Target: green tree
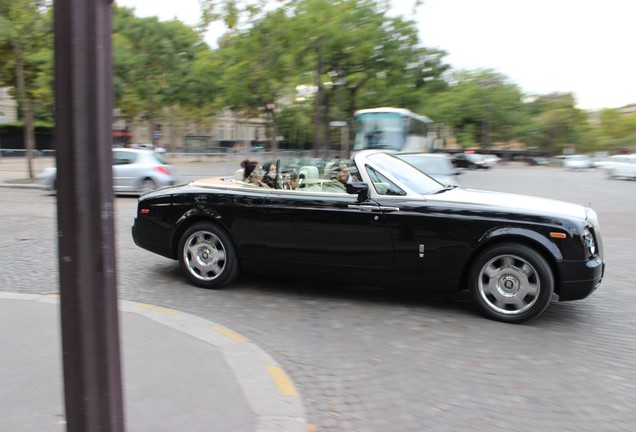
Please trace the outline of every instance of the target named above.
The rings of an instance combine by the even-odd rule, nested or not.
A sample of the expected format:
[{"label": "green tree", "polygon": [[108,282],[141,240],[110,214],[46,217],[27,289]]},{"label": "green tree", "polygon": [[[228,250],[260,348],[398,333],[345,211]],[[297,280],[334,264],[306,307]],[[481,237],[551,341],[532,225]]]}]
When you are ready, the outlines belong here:
[{"label": "green tree", "polygon": [[43,85],[52,81],[52,46],[51,15],[50,1],[42,0],[0,0],[0,58],[4,59],[0,67],[0,85],[14,87],[25,131],[25,148],[27,152],[27,160],[29,177],[34,179],[33,162],[33,151],[35,147],[35,113],[37,108],[38,98],[50,99],[51,91],[44,89]]},{"label": "green tree", "polygon": [[636,114],[625,114],[613,109],[607,109],[602,111],[599,120],[600,122],[597,128],[597,133],[602,149],[612,151],[633,151],[636,147]]},{"label": "green tree", "polygon": [[287,32],[289,19],[283,10],[279,9],[268,13],[251,27],[225,39],[219,48],[219,58],[223,67],[219,85],[222,91],[222,100],[224,105],[229,106],[237,113],[252,115],[266,114],[270,126],[268,134],[273,151],[277,150],[275,109],[276,105],[283,96],[292,92],[290,88],[294,74],[294,61],[291,40],[292,35]]},{"label": "green tree", "polygon": [[[330,120],[350,119],[360,104],[365,107],[382,99],[399,106],[414,107],[419,99],[413,95],[431,85],[430,81],[439,77],[445,68],[441,61],[443,51],[426,50],[419,46],[417,32],[413,22],[386,16],[388,2],[373,0],[289,0],[275,3],[280,8],[258,15],[248,8],[260,2],[240,2],[245,7],[239,10],[237,1],[206,1],[216,12],[215,19],[223,17],[233,30],[220,43],[224,67],[222,87],[226,104],[241,107],[267,107],[282,99],[286,100],[285,105],[304,112],[305,108],[290,102],[296,97],[296,87],[313,88],[313,140],[316,152],[326,152],[328,148],[328,126]],[[240,20],[250,23],[248,27],[241,27]]]},{"label": "green tree", "polygon": [[165,110],[177,106],[192,106],[193,100],[200,101],[195,92],[201,90],[200,86],[193,86],[193,66],[197,59],[201,60],[202,53],[209,50],[202,40],[200,35],[192,28],[176,20],[161,22],[155,17],[145,18],[137,18],[129,8],[115,8],[114,27],[114,80],[116,103],[131,120],[140,116],[147,122],[150,130],[155,131],[157,121],[162,119]]},{"label": "green tree", "polygon": [[496,142],[501,141],[507,141],[519,139],[519,128],[527,124],[527,116],[523,109],[522,94],[516,85],[508,82],[506,77],[491,70],[458,71],[450,77],[448,90],[426,95],[427,99],[422,104],[422,111],[438,122],[452,127],[461,144],[465,147],[480,145],[484,148],[488,148]]},{"label": "green tree", "polygon": [[542,140],[539,144],[541,149],[550,153],[561,153],[564,148],[573,146],[581,151],[592,150],[594,145],[587,114],[582,110],[575,107],[576,101],[572,94],[552,94],[539,96],[536,100],[528,104],[526,108],[532,118],[532,132]]},{"label": "green tree", "polygon": [[314,142],[320,151],[325,152],[328,148],[328,124],[331,119],[351,119],[355,110],[361,107],[377,106],[381,104],[395,105],[411,108],[417,103],[417,98],[412,96],[425,86],[426,80],[438,78],[444,69],[441,60],[443,52],[423,49],[420,45],[414,22],[387,16],[388,2],[369,0],[296,0],[288,2],[292,17],[292,33],[298,35],[294,40],[297,45],[296,63],[299,68],[312,73],[315,91],[314,102]]}]

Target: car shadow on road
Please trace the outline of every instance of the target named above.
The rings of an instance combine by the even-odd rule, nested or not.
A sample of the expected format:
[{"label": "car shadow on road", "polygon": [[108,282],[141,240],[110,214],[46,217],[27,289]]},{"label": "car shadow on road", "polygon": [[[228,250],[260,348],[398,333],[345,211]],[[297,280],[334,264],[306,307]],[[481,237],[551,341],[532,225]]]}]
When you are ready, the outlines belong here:
[{"label": "car shadow on road", "polygon": [[[155,278],[163,280],[173,290],[186,290],[199,296],[210,293],[210,297],[230,299],[238,302],[244,297],[251,305],[256,297],[266,301],[291,301],[300,300],[305,301],[309,299],[327,303],[340,304],[345,301],[357,305],[378,304],[424,310],[428,314],[439,317],[458,319],[469,317],[479,319],[483,318],[467,290],[453,293],[440,293],[395,287],[384,287],[327,282],[301,279],[243,274],[231,284],[219,290],[208,290],[192,286],[184,277],[178,265],[175,261],[174,264],[158,266],[152,270]],[[571,326],[586,325],[591,320],[589,306],[586,301],[559,303],[556,296],[547,309],[539,318],[519,325],[529,325],[535,327]]]},{"label": "car shadow on road", "polygon": [[422,308],[429,308],[439,314],[479,315],[468,292],[448,293],[435,293],[395,287],[382,287],[365,285],[345,284],[312,280],[243,274],[229,285],[218,290],[208,290],[190,285],[181,272],[179,266],[176,262],[172,265],[164,266],[151,269],[156,279],[161,279],[175,289],[186,287],[196,290],[200,290],[198,294],[205,291],[220,293],[237,299],[244,296],[249,297],[252,302],[255,296],[264,297],[271,299],[276,298],[293,301],[295,299],[305,300],[309,299],[337,303],[345,301],[360,304],[376,304],[393,305],[397,307]]}]

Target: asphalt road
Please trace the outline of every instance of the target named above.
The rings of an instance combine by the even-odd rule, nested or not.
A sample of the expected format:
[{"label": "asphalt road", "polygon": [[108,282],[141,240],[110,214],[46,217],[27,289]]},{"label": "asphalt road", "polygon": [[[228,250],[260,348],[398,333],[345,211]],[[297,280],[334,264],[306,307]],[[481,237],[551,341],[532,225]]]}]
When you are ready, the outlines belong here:
[{"label": "asphalt road", "polygon": [[[529,194],[589,204],[598,212],[603,230],[607,270],[602,287],[586,300],[566,303],[553,302],[540,318],[525,325],[507,325],[482,318],[465,295],[448,298],[383,289],[330,285],[309,281],[243,276],[225,290],[209,291],[191,286],[180,273],[177,263],[137,248],[129,235],[137,199],[120,196],[115,203],[120,298],[184,311],[224,325],[251,339],[278,361],[290,375],[305,401],[311,432],[324,431],[582,431],[631,431],[636,423],[636,336],[636,296],[632,274],[636,239],[636,181],[610,180],[597,171],[571,172],[562,169],[511,165],[488,171],[467,171],[458,178],[463,186]],[[41,293],[58,292],[55,196],[40,190],[0,189],[0,214],[4,228],[0,233],[0,290]],[[203,163],[180,167],[181,176],[213,175],[234,167]]]}]

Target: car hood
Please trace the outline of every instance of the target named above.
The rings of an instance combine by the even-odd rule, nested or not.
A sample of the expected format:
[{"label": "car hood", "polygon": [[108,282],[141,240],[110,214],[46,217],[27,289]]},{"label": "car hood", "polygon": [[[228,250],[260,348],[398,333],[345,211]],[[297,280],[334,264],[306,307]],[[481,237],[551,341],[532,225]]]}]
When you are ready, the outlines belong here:
[{"label": "car hood", "polygon": [[464,204],[472,204],[482,207],[488,207],[533,213],[538,212],[577,218],[585,220],[587,216],[587,212],[585,207],[581,205],[557,200],[524,195],[463,188],[456,188],[439,194],[426,196],[426,200],[441,202],[454,202]]}]

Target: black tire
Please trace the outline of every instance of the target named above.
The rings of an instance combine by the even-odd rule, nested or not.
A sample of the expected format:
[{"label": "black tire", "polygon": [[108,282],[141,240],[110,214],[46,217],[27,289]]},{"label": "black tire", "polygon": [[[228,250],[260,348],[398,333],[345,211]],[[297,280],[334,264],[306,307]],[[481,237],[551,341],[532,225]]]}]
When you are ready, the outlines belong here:
[{"label": "black tire", "polygon": [[231,282],[239,275],[239,265],[234,244],[229,235],[220,227],[212,223],[203,222],[195,224],[186,230],[180,238],[178,249],[178,256],[180,267],[188,279],[196,286],[209,289],[217,289]]},{"label": "black tire", "polygon": [[548,262],[535,250],[522,244],[504,243],[492,247],[484,252],[474,261],[469,274],[469,289],[474,300],[480,309],[487,317],[500,321],[510,323],[519,323],[533,319],[542,314],[550,302],[554,289],[554,277]]},{"label": "black tire", "polygon": [[139,195],[142,196],[157,189],[157,185],[156,184],[152,179],[148,178],[141,180],[139,184],[138,191]]}]

